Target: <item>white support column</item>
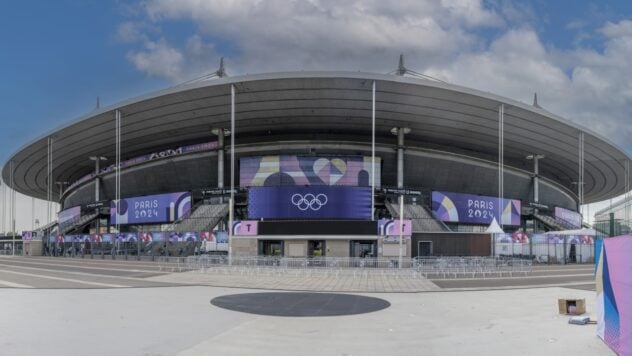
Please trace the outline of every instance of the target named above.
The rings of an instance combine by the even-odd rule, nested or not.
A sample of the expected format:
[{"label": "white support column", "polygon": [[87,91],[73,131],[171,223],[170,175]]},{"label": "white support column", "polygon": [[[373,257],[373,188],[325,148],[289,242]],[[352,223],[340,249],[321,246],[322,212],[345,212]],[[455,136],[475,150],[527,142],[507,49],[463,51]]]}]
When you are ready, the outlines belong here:
[{"label": "white support column", "polygon": [[232,265],[232,253],[233,231],[234,209],[234,189],[235,167],[235,86],[231,84],[231,127],[230,131],[231,139],[231,148],[230,181],[230,191],[229,214],[229,252],[228,250],[229,258],[229,265]]},{"label": "white support column", "polygon": [[625,215],[624,220],[626,227],[626,231],[621,233],[629,233],[630,227],[630,161],[626,157],[625,162],[625,182],[624,213]]},{"label": "white support column", "polygon": [[48,143],[47,166],[47,224],[49,224],[53,221],[52,218],[52,160],[52,138],[48,136]]},{"label": "white support column", "polygon": [[14,163],[12,159],[10,162],[10,174],[11,196],[11,212],[12,234],[12,254],[14,257],[15,253],[15,197],[15,191],[16,191],[14,187]]},{"label": "white support column", "polygon": [[375,220],[375,137],[376,125],[375,121],[376,95],[376,81],[373,81],[372,86],[372,152],[371,175],[371,204],[372,220]]},{"label": "white support column", "polygon": [[404,196],[402,195],[401,194],[399,198],[400,202],[400,214],[399,243],[399,251],[398,268],[402,269],[403,257],[403,231],[404,227],[403,223],[404,207]]},{"label": "white support column", "polygon": [[498,209],[497,221],[502,229],[503,225],[502,216],[503,207],[502,206],[502,200],[504,197],[504,104],[501,104],[499,108],[498,114],[499,118],[498,123],[498,138],[499,136],[498,145],[498,205],[497,209]]},{"label": "white support column", "polygon": [[[117,216],[121,197],[121,136],[121,113],[118,109],[115,112],[115,178],[115,198],[117,209]],[[120,225],[118,217],[115,226],[116,232],[120,234]]]},{"label": "white support column", "polygon": [[100,157],[96,157],[95,162],[95,202],[101,201],[100,200],[100,176],[99,178],[100,172]]},{"label": "white support column", "polygon": [[2,198],[2,208],[1,225],[2,233],[5,234],[6,232],[6,227],[5,222],[6,216],[6,185],[2,180],[0,177],[0,186]]},{"label": "white support column", "polygon": [[221,128],[216,129],[217,135],[218,145],[217,158],[218,156],[217,175],[217,180],[218,182],[217,187],[221,189],[224,188],[224,166],[225,168],[224,161],[224,130],[225,129]]}]

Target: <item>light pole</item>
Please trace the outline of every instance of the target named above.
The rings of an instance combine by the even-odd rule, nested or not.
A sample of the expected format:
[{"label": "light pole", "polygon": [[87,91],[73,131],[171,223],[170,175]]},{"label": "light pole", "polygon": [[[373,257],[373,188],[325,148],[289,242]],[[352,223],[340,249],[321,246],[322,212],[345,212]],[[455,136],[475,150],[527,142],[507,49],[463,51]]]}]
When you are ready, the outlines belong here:
[{"label": "light pole", "polygon": [[[528,160],[533,160],[534,162],[533,177],[534,193],[533,198],[535,203],[539,203],[539,160],[545,158],[545,155],[539,154],[533,154],[526,156],[527,161]],[[537,208],[536,206],[535,210],[537,213]]]},{"label": "light pole", "polygon": [[55,182],[58,187],[59,191],[59,202],[61,205],[62,195],[63,197],[63,192],[64,188],[68,183],[67,181],[57,181]]},{"label": "light pole", "polygon": [[89,159],[95,162],[95,202],[98,202],[100,199],[100,163],[102,161],[107,161],[107,158],[102,156],[90,156]]},{"label": "light pole", "polygon": [[2,197],[2,212],[1,223],[2,233],[5,234],[6,232],[5,220],[6,216],[5,217],[6,211],[6,193],[5,195],[6,186],[0,178],[0,186]]}]

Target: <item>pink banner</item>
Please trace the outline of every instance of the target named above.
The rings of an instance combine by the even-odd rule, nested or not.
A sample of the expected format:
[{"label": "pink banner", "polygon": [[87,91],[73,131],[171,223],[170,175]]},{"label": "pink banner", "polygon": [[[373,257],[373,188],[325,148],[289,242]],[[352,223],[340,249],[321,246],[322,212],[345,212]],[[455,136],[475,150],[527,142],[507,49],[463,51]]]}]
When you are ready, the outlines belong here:
[{"label": "pink banner", "polygon": [[233,224],[233,236],[254,236],[258,234],[258,220],[245,220],[243,221],[235,221]]}]

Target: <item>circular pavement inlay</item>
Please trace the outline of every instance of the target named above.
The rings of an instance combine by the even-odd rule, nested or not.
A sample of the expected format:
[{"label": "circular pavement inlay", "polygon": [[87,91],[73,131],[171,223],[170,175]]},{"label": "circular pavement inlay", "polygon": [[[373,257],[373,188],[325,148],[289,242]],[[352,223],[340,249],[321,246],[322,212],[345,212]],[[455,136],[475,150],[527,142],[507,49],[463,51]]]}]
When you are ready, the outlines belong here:
[{"label": "circular pavement inlay", "polygon": [[338,316],[360,314],[378,311],[389,307],[390,303],[384,299],[348,294],[325,293],[291,292],[264,292],[260,293],[249,293],[228,295],[217,297],[211,300],[211,304],[225,309],[254,314],[276,316],[301,317],[332,316]]}]

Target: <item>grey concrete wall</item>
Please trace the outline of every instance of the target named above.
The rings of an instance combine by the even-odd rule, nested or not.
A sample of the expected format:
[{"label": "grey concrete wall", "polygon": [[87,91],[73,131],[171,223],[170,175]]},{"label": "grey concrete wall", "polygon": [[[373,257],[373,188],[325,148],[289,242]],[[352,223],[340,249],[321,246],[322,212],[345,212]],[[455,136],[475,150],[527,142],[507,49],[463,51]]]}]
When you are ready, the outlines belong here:
[{"label": "grey concrete wall", "polygon": [[[285,240],[284,245],[284,255],[287,257],[303,257],[307,256],[308,242],[307,240]],[[290,246],[294,246],[296,248],[300,249],[300,252],[295,254],[290,254],[290,250],[292,247]]]},{"label": "grey concrete wall", "polygon": [[349,257],[350,251],[349,240],[326,240],[326,257]]},{"label": "grey concrete wall", "polygon": [[232,240],[232,252],[233,256],[256,256],[258,253],[257,248],[258,250],[258,244],[256,238],[234,237]]}]

